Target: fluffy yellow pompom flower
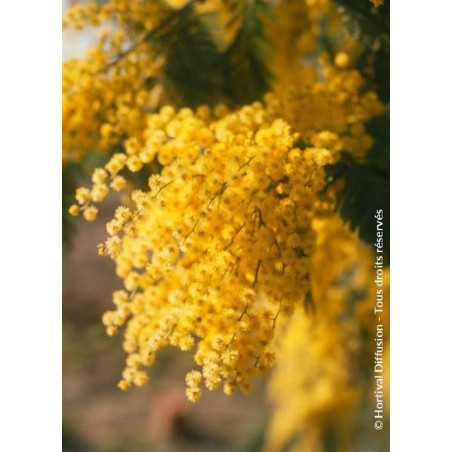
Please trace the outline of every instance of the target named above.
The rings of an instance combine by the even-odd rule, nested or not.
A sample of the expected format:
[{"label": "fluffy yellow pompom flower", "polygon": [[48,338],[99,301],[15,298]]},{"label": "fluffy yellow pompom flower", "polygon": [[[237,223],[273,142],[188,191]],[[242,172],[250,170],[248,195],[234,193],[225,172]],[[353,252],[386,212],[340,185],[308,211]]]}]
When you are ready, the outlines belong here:
[{"label": "fluffy yellow pompom flower", "polygon": [[94,221],[96,218],[98,213],[98,209],[96,207],[92,206],[88,206],[83,212],[84,218],[88,221]]},{"label": "fluffy yellow pompom flower", "polygon": [[344,68],[348,66],[350,62],[350,59],[348,54],[344,52],[338,52],[340,53],[336,54],[334,61],[337,67],[342,68]]},{"label": "fluffy yellow pompom flower", "polygon": [[74,204],[75,205],[71,205],[69,209],[69,213],[74,216],[77,216],[79,213],[79,208],[78,206]]},{"label": "fluffy yellow pompom flower", "polygon": [[124,391],[130,388],[130,384],[126,381],[125,380],[121,380],[118,384],[119,389],[123,390]]}]

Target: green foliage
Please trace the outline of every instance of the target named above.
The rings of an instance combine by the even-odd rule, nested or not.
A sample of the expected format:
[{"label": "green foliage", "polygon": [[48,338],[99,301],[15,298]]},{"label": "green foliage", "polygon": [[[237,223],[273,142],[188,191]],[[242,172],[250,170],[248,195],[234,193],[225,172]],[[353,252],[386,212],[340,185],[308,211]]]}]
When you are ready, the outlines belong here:
[{"label": "green foliage", "polygon": [[249,0],[244,2],[237,1],[232,3],[239,6],[234,9],[229,26],[235,26],[239,21],[238,30],[234,40],[225,53],[224,70],[225,92],[227,96],[235,105],[239,105],[251,102],[262,97],[270,88],[269,83],[271,75],[267,65],[271,58],[271,47],[265,34],[261,19],[264,15],[271,16],[271,10],[268,4],[262,0]]},{"label": "green foliage", "polygon": [[389,258],[389,188],[389,172],[368,164],[359,164],[348,154],[344,153],[340,162],[327,168],[331,182],[339,179],[345,182],[344,187],[339,193],[336,207],[342,218],[348,223],[353,230],[357,229],[362,240],[370,244],[375,243],[376,231],[376,222],[375,215],[377,210],[384,209],[384,243],[385,259]]},{"label": "green foliage", "polygon": [[220,55],[208,30],[195,10],[193,4],[189,3],[186,7],[173,13],[157,30],[153,35],[151,44],[165,55],[164,78],[165,88],[178,105],[193,107],[203,103],[212,104],[218,100],[221,94],[221,74],[218,68]]},{"label": "green foliage", "polygon": [[231,19],[226,26],[235,29],[234,40],[222,50],[215,39],[214,31],[208,26],[209,21],[205,14],[198,13],[193,2],[188,3],[185,7],[172,13],[146,37],[146,41],[165,56],[164,73],[163,80],[171,101],[178,106],[196,107],[201,104],[214,105],[222,101],[234,107],[240,106],[259,99],[269,90],[271,75],[267,65],[269,61],[270,49],[261,20],[263,16],[271,14],[271,9],[264,0],[236,0],[229,4]]}]

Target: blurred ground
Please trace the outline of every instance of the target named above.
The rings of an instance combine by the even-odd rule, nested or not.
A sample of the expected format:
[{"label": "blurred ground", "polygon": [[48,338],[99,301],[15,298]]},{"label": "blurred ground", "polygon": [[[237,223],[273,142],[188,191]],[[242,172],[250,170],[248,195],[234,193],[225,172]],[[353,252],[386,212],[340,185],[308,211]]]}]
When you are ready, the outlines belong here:
[{"label": "blurred ground", "polygon": [[259,450],[252,443],[259,435],[264,423],[266,410],[262,382],[258,382],[255,392],[251,396],[236,395],[229,397],[218,391],[210,393],[206,389],[200,401],[196,406],[185,400],[184,383],[185,373],[192,368],[192,355],[173,349],[166,350],[159,356],[150,374],[150,382],[146,388],[134,388],[124,393],[116,388],[123,367],[125,356],[121,346],[121,335],[111,338],[106,335],[101,320],[102,311],[112,308],[111,292],[121,287],[121,282],[115,275],[113,262],[97,255],[96,245],[105,239],[105,224],[110,218],[114,208],[113,200],[101,210],[99,221],[87,223],[80,219],[70,248],[65,249],[63,259],[63,451],[128,452],[184,452],[244,451]]}]

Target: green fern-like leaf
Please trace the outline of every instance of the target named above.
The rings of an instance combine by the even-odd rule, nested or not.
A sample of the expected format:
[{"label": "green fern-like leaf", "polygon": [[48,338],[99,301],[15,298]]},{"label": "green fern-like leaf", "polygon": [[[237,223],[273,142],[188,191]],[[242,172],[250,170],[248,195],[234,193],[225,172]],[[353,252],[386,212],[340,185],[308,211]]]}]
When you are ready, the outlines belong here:
[{"label": "green fern-like leaf", "polygon": [[267,2],[260,0],[249,0],[245,1],[232,1],[232,13],[228,26],[237,28],[235,39],[225,53],[224,70],[225,92],[228,98],[235,104],[245,104],[261,98],[270,88],[271,74],[268,68],[268,63],[271,59],[271,47],[265,33],[262,21],[263,16],[271,16],[271,9]]},{"label": "green fern-like leaf", "polygon": [[338,179],[345,180],[344,188],[338,192],[336,208],[343,220],[349,224],[352,230],[357,230],[361,239],[370,244],[374,243],[376,235],[376,224],[375,215],[377,210],[383,209],[384,219],[385,259],[389,258],[389,224],[390,204],[389,191],[390,185],[389,172],[368,164],[359,164],[348,154],[344,154],[340,162],[327,168],[330,183]]},{"label": "green fern-like leaf", "polygon": [[189,3],[186,7],[172,14],[163,26],[159,27],[158,32],[151,35],[150,44],[154,46],[165,56],[164,73],[164,82],[167,93],[175,105],[194,107],[203,103],[211,104],[217,103],[221,96],[221,73],[219,67],[220,54],[208,29],[195,9],[193,4]]},{"label": "green fern-like leaf", "polygon": [[146,42],[165,57],[163,82],[166,94],[171,102],[178,106],[196,107],[201,104],[215,105],[220,102],[225,102],[233,107],[240,106],[261,98],[270,86],[271,75],[268,66],[270,59],[270,47],[261,21],[264,15],[270,15],[272,11],[265,0],[234,0],[228,4],[231,14],[227,27],[235,29],[234,38],[225,48],[219,48],[217,36],[218,30],[212,30],[212,24],[220,22],[206,19],[206,14],[201,14],[196,10],[194,2],[189,3],[182,9],[172,13],[146,37]]}]

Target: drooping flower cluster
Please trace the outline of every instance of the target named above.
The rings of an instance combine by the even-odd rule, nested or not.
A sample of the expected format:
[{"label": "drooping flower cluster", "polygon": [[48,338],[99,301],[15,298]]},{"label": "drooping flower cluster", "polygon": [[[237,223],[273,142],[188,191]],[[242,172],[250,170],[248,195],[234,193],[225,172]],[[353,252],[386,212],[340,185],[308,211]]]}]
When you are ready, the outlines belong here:
[{"label": "drooping flower cluster", "polygon": [[[145,143],[141,148],[134,139],[126,144],[127,153],[115,154],[106,167],[95,171],[93,189],[79,188],[77,198],[86,215],[108,190],[106,182],[118,180],[118,174],[125,166],[136,172],[156,158],[163,167],[161,174],[149,177],[149,190],[132,192],[132,207],[121,206],[106,227],[110,237],[99,250],[115,260],[118,275],[124,280],[125,290],[113,294],[117,310],[105,313],[104,321],[110,334],[114,334],[121,325],[126,324],[124,347],[129,354],[121,387],[145,382],[146,377],[141,368],[151,364],[157,351],[168,344],[184,350],[195,349],[195,362],[200,366],[203,381],[209,390],[223,385],[225,393],[231,393],[238,384],[244,392],[250,389],[253,377],[268,371],[274,360],[272,341],[278,317],[291,315],[296,305],[302,305],[309,285],[309,257],[313,251],[315,236],[310,226],[318,205],[318,192],[324,188],[324,165],[335,160],[337,153],[324,147],[299,149],[294,144],[297,137],[283,120],[272,120],[259,102],[227,115],[221,106],[213,112],[203,106],[195,113],[188,109],[161,108],[160,114],[149,115]],[[196,400],[200,393],[198,372],[187,377],[189,399]],[[101,190],[102,196],[93,196]]]}]

